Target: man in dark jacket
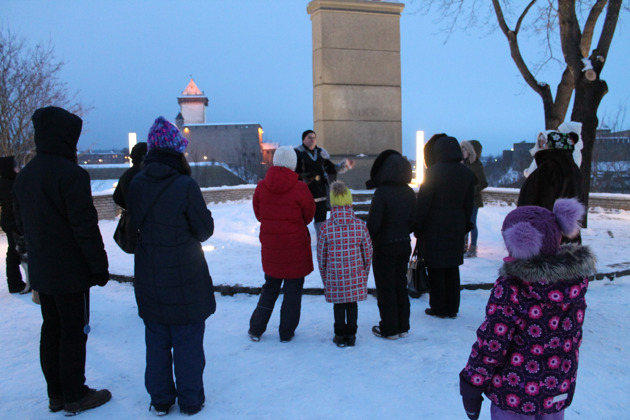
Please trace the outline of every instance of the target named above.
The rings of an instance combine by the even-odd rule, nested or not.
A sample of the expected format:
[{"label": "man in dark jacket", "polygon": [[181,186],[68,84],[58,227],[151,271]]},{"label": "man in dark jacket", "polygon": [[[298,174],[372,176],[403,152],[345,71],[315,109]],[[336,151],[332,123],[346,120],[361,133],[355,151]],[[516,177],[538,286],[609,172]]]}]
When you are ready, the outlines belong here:
[{"label": "man in dark jacket", "polygon": [[307,184],[316,204],[316,210],[314,220],[315,233],[319,236],[319,227],[326,219],[328,208],[329,184],[336,180],[337,173],[343,173],[351,169],[355,165],[353,160],[344,160],[335,165],[330,159],[329,153],[324,149],[316,145],[317,141],[315,132],[311,130],[305,130],[302,135],[302,144],[295,148],[297,156],[297,164],[296,171],[299,175],[300,179]]},{"label": "man in dark jacket", "polygon": [[32,117],[35,133],[36,155],[17,176],[14,187],[17,226],[26,238],[31,287],[39,293],[43,320],[40,345],[41,366],[48,386],[49,409],[54,412],[64,409],[68,416],[104,404],[112,397],[108,390],[92,390],[85,385],[85,367],[89,312],[89,288],[95,285],[104,286],[109,278],[107,257],[98,225],[97,213],[93,203],[88,173],[77,164],[76,148],[82,128],[82,119],[57,106],[37,109]]},{"label": "man in dark jacket", "polygon": [[460,284],[459,265],[463,264],[463,236],[472,228],[471,219],[475,178],[471,171],[461,163],[463,157],[459,142],[454,138],[445,135],[432,141],[430,153],[425,153],[425,160],[428,164],[424,180],[419,189],[416,208],[416,236],[427,267],[430,285],[430,308],[426,309],[426,314],[441,317],[456,317],[460,301]]}]

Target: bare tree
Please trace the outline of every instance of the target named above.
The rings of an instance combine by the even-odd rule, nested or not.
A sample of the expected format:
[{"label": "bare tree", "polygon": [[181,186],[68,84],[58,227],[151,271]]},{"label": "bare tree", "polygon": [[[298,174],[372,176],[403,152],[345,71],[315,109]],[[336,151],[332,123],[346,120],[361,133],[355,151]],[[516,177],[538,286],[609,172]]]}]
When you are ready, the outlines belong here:
[{"label": "bare tree", "polygon": [[[565,118],[572,96],[574,100],[570,120],[582,122],[583,156],[581,167],[585,183],[583,202],[588,206],[588,194],[590,190],[591,161],[598,123],[597,113],[601,100],[608,91],[607,83],[599,77],[608,58],[608,54],[622,6],[622,0],[529,0],[522,2],[507,0],[492,0],[491,5],[499,28],[507,38],[510,54],[524,80],[542,99],[546,129],[555,129]],[[537,79],[536,71],[532,71],[522,55],[518,37],[526,27],[538,35],[542,34],[547,46],[547,61],[555,60],[553,44],[559,39],[564,67],[560,81],[556,88],[555,98],[549,85]],[[423,4],[429,9],[435,5],[442,15],[450,19],[452,31],[458,18],[469,13],[469,23],[477,24],[484,8],[490,7],[487,2],[476,0],[424,0]],[[507,22],[506,11],[517,17],[512,27]],[[595,49],[591,50],[598,27],[599,34]],[[521,5],[521,13],[511,13]],[[598,26],[598,22],[603,15],[603,22]],[[578,17],[584,18],[582,26]]]},{"label": "bare tree", "polygon": [[0,28],[0,152],[1,156],[14,155],[23,163],[34,151],[34,134],[31,121],[31,116],[37,108],[52,105],[62,107],[78,115],[86,114],[87,108],[76,101],[76,93],[70,95],[68,85],[59,76],[64,63],[56,59],[53,46],[49,44],[39,44],[30,48],[24,39],[19,37],[6,28]]}]

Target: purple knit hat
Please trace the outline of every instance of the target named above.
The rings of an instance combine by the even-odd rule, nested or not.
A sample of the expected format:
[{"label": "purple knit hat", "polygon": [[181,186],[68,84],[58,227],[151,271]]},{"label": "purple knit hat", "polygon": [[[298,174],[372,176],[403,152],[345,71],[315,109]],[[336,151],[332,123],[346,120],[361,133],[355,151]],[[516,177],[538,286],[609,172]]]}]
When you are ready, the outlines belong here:
[{"label": "purple knit hat", "polygon": [[157,148],[168,149],[183,153],[188,144],[188,140],[182,136],[178,128],[160,115],[155,121],[150,129],[148,136],[147,143],[148,151]]},{"label": "purple knit hat", "polygon": [[510,256],[516,259],[523,260],[531,259],[539,255],[554,255],[559,249],[563,234],[570,238],[575,237],[579,232],[580,227],[579,223],[585,212],[585,207],[574,198],[568,199],[557,199],[554,205],[553,212],[541,207],[533,206],[526,206],[518,207],[507,215],[503,223],[502,232],[505,244]]}]

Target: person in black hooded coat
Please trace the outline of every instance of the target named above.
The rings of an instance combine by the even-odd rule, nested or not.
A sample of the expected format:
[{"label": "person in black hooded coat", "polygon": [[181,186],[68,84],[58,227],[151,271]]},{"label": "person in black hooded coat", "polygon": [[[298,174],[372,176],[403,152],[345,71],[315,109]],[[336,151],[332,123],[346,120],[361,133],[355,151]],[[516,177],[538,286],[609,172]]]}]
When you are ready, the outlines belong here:
[{"label": "person in black hooded coat", "polygon": [[392,339],[406,336],[409,330],[410,306],[406,275],[411,250],[409,233],[413,232],[415,199],[414,192],[408,185],[411,181],[412,173],[410,164],[398,151],[386,150],[376,158],[370,173],[371,179],[365,183],[368,188],[376,188],[370,207],[367,224],[374,248],[373,269],[377,293],[377,299],[381,322],[371,330],[376,336]]},{"label": "person in black hooded coat", "polygon": [[182,413],[195,414],[202,409],[205,399],[203,380],[205,361],[203,342],[206,320],[216,309],[213,284],[201,244],[213,235],[214,222],[197,183],[190,175],[190,168],[183,155],[188,142],[174,125],[160,116],[150,129],[147,142],[148,150],[144,168],[130,183],[127,203],[132,225],[140,231],[135,253],[134,286],[139,315],[145,323],[146,359],[145,386],[151,397],[151,405],[158,414],[167,414],[176,399]]},{"label": "person in black hooded coat", "polygon": [[9,156],[0,158],[0,204],[1,208],[0,223],[0,227],[6,235],[8,244],[6,258],[6,273],[8,288],[10,293],[17,293],[27,290],[26,285],[22,279],[20,268],[21,259],[16,249],[16,236],[18,235],[14,213],[13,196],[13,187],[16,176],[19,169],[19,165],[13,156]]},{"label": "person in black hooded coat", "polygon": [[41,331],[40,350],[41,365],[48,386],[49,406],[51,411],[65,410],[70,414],[103,404],[112,397],[108,390],[92,390],[85,385],[86,348],[89,314],[89,288],[95,285],[104,286],[109,280],[107,255],[98,225],[98,215],[93,202],[89,173],[77,164],[76,148],[82,128],[82,120],[77,116],[61,108],[51,106],[36,110],[32,117],[36,155],[19,173],[14,185],[17,230],[24,234],[28,256],[30,284],[33,290],[39,292],[43,322]]},{"label": "person in black hooded coat", "polygon": [[472,227],[471,221],[475,180],[473,173],[462,162],[463,156],[459,143],[454,137],[444,136],[432,140],[429,154],[425,145],[425,161],[427,165],[424,180],[418,191],[416,210],[416,236],[419,243],[420,252],[426,262],[430,286],[430,308],[426,309],[427,314],[442,317],[455,317],[459,309],[460,278],[459,273],[459,265],[463,264],[463,237]]}]

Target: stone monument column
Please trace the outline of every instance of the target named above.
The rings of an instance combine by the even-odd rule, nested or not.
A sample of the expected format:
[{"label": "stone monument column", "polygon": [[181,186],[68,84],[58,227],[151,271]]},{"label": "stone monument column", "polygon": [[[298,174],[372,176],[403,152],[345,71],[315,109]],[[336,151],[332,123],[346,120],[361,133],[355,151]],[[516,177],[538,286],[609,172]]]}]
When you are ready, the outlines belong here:
[{"label": "stone monument column", "polygon": [[318,144],[330,153],[334,162],[347,158],[355,159],[355,169],[340,176],[351,188],[364,188],[374,158],[385,149],[393,149],[402,153],[400,36],[400,16],[405,4],[376,1],[348,0],[313,0],[306,6],[312,22],[313,66],[314,130],[317,134]]}]

